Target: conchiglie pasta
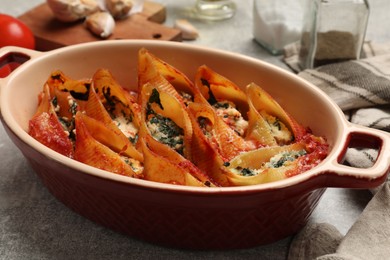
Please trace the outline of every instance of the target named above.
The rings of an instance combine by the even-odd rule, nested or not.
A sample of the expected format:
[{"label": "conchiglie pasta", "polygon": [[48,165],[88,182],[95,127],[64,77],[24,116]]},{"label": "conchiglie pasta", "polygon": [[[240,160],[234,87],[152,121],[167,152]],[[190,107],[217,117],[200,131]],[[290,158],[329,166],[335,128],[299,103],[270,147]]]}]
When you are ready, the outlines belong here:
[{"label": "conchiglie pasta", "polygon": [[245,88],[248,96],[249,112],[249,126],[247,138],[252,138],[258,140],[265,145],[283,145],[291,143],[295,140],[300,140],[307,132],[305,128],[300,125],[265,91],[259,86],[254,83],[251,83]]},{"label": "conchiglie pasta", "polygon": [[180,71],[169,64],[163,61],[155,56],[143,47],[139,52],[138,57],[138,82],[139,92],[141,92],[140,89],[147,83],[151,84],[178,99],[183,105],[194,100],[195,96],[200,96],[200,94],[194,86],[193,82],[184,74]]},{"label": "conchiglie pasta", "polygon": [[96,140],[91,134],[88,129],[84,121],[85,118],[81,116],[81,112],[78,112],[76,116],[76,128],[75,155],[75,159],[79,161],[97,168],[109,171],[118,174],[136,178],[142,176],[142,167],[135,167],[134,165],[138,166],[138,162],[131,160],[132,158],[122,156]]},{"label": "conchiglie pasta", "polygon": [[44,89],[39,96],[39,104],[37,110],[35,114],[29,122],[29,126],[28,133],[34,138],[41,143],[54,150],[68,157],[73,158],[74,154],[73,148],[73,144],[69,138],[69,133],[65,130],[60,121],[56,113],[53,105],[51,101],[52,99],[50,95],[49,87],[45,83]]},{"label": "conchiglie pasta", "polygon": [[247,142],[241,137],[220,118],[211,106],[198,103],[191,103],[188,108],[193,127],[192,154],[192,158],[195,164],[201,169],[205,171],[222,186],[228,186],[227,177],[221,174],[221,168],[223,164],[241,153],[255,148],[252,142]]},{"label": "conchiglie pasta", "polygon": [[109,112],[111,117],[114,118],[123,117],[130,121],[129,123],[134,124],[134,127],[139,128],[140,120],[140,108],[137,102],[137,98],[133,96],[117,82],[111,72],[106,69],[98,69],[95,73],[92,78],[92,82],[94,89],[105,108]]},{"label": "conchiglie pasta", "polygon": [[245,92],[242,90],[234,83],[227,78],[219,74],[204,64],[198,68],[195,78],[195,86],[199,89],[201,93],[208,102],[212,105],[220,101],[229,101],[235,104],[242,114],[244,114],[248,111],[248,107],[247,98]]},{"label": "conchiglie pasta", "polygon": [[[115,121],[115,117],[113,119],[103,105],[95,91],[93,85],[90,89],[88,101],[86,101],[83,107],[83,112],[88,116],[102,123],[107,131],[110,131],[113,136],[117,137],[110,140],[117,140],[116,147],[120,149],[122,153],[127,155],[137,160],[142,161],[142,154],[138,151],[136,147],[132,142],[134,138],[133,137],[138,133],[138,129],[132,127],[135,133],[130,138],[126,136],[124,132],[118,126],[117,121]],[[133,121],[129,120],[129,125],[133,126],[132,122]],[[111,137],[106,136],[107,140]]]},{"label": "conchiglie pasta", "polygon": [[301,143],[296,143],[291,145],[281,146],[265,147],[261,148],[241,154],[231,160],[230,162],[226,163],[224,171],[231,185],[236,186],[252,185],[270,182],[284,179],[288,177],[287,172],[297,167],[297,163],[301,157],[307,154],[305,145]]},{"label": "conchiglie pasta", "polygon": [[229,79],[206,65],[201,65],[193,74],[195,78],[191,79],[177,68],[154,55],[143,47],[138,53],[137,86],[122,86],[115,78],[113,72],[99,67],[94,74],[82,79],[73,79],[59,70],[54,70],[43,84],[43,89],[38,98],[38,108],[29,123],[28,133],[41,143],[62,154],[86,164],[113,173],[129,177],[170,184],[204,187],[219,187],[255,185],[282,180],[309,170],[321,162],[328,154],[328,145],[325,138],[313,134],[308,127],[300,125],[279,103],[262,88],[254,83],[249,83],[246,87],[237,85]]},{"label": "conchiglie pasta", "polygon": [[36,112],[29,122],[28,133],[39,142],[56,151],[68,157],[73,158],[74,155],[72,142],[69,137],[70,126],[67,124],[68,120],[61,121],[61,119],[57,113],[57,98],[51,90],[49,84],[45,83],[42,91],[38,97],[38,106]]},{"label": "conchiglie pasta", "polygon": [[162,89],[159,90],[150,84],[145,84],[141,91],[141,104],[142,110],[141,114],[142,120],[140,131],[140,139],[149,136],[153,137],[154,139],[170,148],[166,151],[169,153],[178,153],[188,159],[191,159],[192,126],[187,111],[183,109],[182,105],[175,97],[170,95]]},{"label": "conchiglie pasta", "polygon": [[145,158],[145,165],[144,178],[147,180],[181,185],[194,186],[217,186],[212,179],[189,161],[179,154],[177,153],[173,153],[167,146],[162,144],[150,136],[148,135],[141,139],[142,148]]}]

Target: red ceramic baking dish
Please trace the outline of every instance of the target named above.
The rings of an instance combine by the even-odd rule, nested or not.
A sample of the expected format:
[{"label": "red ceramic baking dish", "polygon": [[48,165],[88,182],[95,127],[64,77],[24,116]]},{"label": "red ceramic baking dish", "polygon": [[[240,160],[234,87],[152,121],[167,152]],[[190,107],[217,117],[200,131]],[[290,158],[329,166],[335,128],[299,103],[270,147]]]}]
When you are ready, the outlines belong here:
[{"label": "red ceramic baking dish", "polygon": [[[387,178],[390,162],[390,138],[388,133],[352,124],[345,120],[343,112],[322,91],[291,73],[256,59],[233,53],[181,43],[156,41],[120,40],[77,45],[46,52],[40,52],[14,47],[6,47],[0,50],[0,64],[13,62],[24,63],[6,77],[0,80],[1,120],[10,138],[21,151],[49,191],[66,206],[83,216],[104,226],[149,242],[171,247],[205,249],[221,249],[244,248],[271,243],[295,233],[305,225],[327,187],[370,188],[380,185]],[[137,52],[143,47],[193,78],[198,66],[205,64],[242,87],[253,81],[263,87],[302,125],[310,127],[315,135],[325,136],[330,146],[328,157],[313,169],[291,178],[271,183],[241,187],[190,187],[152,182],[118,175],[94,168],[61,155],[49,149],[28,135],[28,122],[36,110],[38,94],[47,78],[53,70],[60,69],[73,78],[90,77],[99,68],[109,69],[119,82],[126,87],[137,86]],[[343,157],[348,147],[373,147],[379,149],[379,155],[374,165],[366,170],[342,165]]]}]

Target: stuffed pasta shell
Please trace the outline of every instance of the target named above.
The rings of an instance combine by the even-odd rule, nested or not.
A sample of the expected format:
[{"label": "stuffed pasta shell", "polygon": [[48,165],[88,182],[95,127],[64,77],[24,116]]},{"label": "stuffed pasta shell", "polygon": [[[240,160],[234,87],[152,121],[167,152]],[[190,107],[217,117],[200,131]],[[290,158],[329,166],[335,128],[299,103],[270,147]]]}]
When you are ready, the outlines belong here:
[{"label": "stuffed pasta shell", "polygon": [[170,95],[162,89],[158,89],[148,83],[143,86],[141,91],[142,109],[142,122],[140,132],[140,136],[145,162],[145,179],[159,182],[193,186],[216,186],[213,180],[190,161],[192,157],[192,151],[191,147],[193,134],[191,122],[186,110],[182,109],[181,103],[175,97]]},{"label": "stuffed pasta shell", "polygon": [[218,184],[208,175],[202,171],[191,162],[178,153],[173,153],[169,147],[161,143],[148,134],[142,140],[141,138],[142,148],[144,155],[145,168],[144,169],[144,179],[157,182],[174,184],[179,185],[207,187],[218,186]]},{"label": "stuffed pasta shell", "polygon": [[290,144],[296,140],[300,140],[307,132],[307,130],[296,122],[294,118],[289,115],[270,95],[259,86],[254,83],[250,83],[246,88],[246,92],[248,96],[249,111],[248,116],[248,132],[246,138],[249,139],[253,139],[258,141],[265,146],[282,145]]},{"label": "stuffed pasta shell", "polygon": [[[98,141],[108,146],[115,151],[142,162],[143,158],[142,154],[139,150],[138,151],[133,141],[135,139],[127,136],[125,132],[121,130],[120,126],[115,119],[117,118],[114,114],[112,117],[106,109],[95,90],[93,84],[90,88],[89,95],[88,99],[83,105],[82,111],[89,117],[94,119],[97,121],[102,123],[107,131],[118,138],[113,138],[109,135],[105,135],[101,134],[95,136]],[[138,133],[138,129],[133,128],[132,120],[128,119],[128,122],[132,128]],[[94,127],[98,127],[98,125],[93,125]],[[95,131],[93,132],[99,133],[99,131]]]},{"label": "stuffed pasta shell", "polygon": [[[123,133],[131,142],[133,145],[137,145],[138,135],[138,131],[140,124],[140,114],[141,109],[137,101],[137,97],[131,94],[122,87],[108,70],[104,69],[98,69],[94,75],[93,74],[92,82],[94,89],[99,99],[110,116],[112,120]],[[101,108],[102,113],[104,113]]]},{"label": "stuffed pasta shell", "polygon": [[225,76],[218,73],[206,65],[199,66],[193,73],[193,79],[172,65],[157,57],[143,47],[138,52],[136,82],[135,86],[122,86],[108,69],[100,68],[89,78],[76,80],[55,69],[44,83],[42,92],[38,95],[38,105],[35,113],[30,120],[28,133],[38,141],[52,149],[68,157],[97,168],[128,177],[169,184],[206,187],[220,187],[254,185],[282,180],[309,170],[319,164],[328,155],[328,145],[325,138],[313,134],[310,129],[299,124],[273,97],[257,84],[251,82],[245,87],[240,87]]},{"label": "stuffed pasta shell", "polygon": [[202,96],[212,107],[220,118],[241,137],[245,136],[248,125],[247,119],[248,105],[246,93],[242,90],[234,83],[225,77],[219,74],[207,66],[203,65],[198,68],[195,78],[195,86],[200,92]]},{"label": "stuffed pasta shell", "polygon": [[66,75],[60,70],[55,70],[50,76],[47,80],[46,83],[49,89],[51,98],[51,102],[54,107],[56,113],[61,124],[71,140],[74,140],[74,131],[75,125],[74,121],[76,112],[80,110],[83,102],[87,100],[91,83],[91,79],[83,79],[77,80],[73,79]]},{"label": "stuffed pasta shell", "polygon": [[198,102],[202,99],[200,92],[195,87],[193,82],[183,73],[171,65],[160,59],[155,56],[143,47],[139,52],[138,57],[138,84],[139,88],[142,88],[144,84],[149,83],[166,92],[178,99],[184,106],[195,100]]},{"label": "stuffed pasta shell", "polygon": [[[106,129],[102,123],[85,115],[81,112],[77,112],[75,121],[76,127],[75,158],[75,159],[79,161],[94,167],[112,172],[113,173],[136,178],[142,178],[143,167],[142,163],[132,157],[117,152],[113,150],[108,146],[97,140],[103,140],[97,135],[102,135],[104,139],[117,139],[117,136],[112,132]],[[104,130],[101,132],[98,130]]]},{"label": "stuffed pasta shell", "polygon": [[59,70],[54,70],[46,81],[42,92],[39,97],[39,104],[36,113],[29,123],[29,134],[37,140],[58,152],[67,156],[73,158],[74,154],[73,141],[74,143],[75,115],[80,109],[79,105],[87,99],[90,86],[92,80],[86,79],[75,80],[69,77]]},{"label": "stuffed pasta shell", "polygon": [[33,117],[29,120],[29,124],[28,133],[35,139],[41,143],[57,152],[62,154],[73,159],[74,155],[74,151],[72,142],[69,136],[68,127],[62,123],[61,124],[60,118],[57,114],[53,101],[54,99],[50,94],[49,86],[46,83],[43,90],[40,94],[38,98],[38,107],[36,112]]},{"label": "stuffed pasta shell", "polygon": [[141,104],[142,110],[141,114],[142,118],[142,122],[140,130],[140,139],[146,135],[150,135],[156,140],[170,147],[173,151],[178,153],[189,159],[191,158],[191,151],[192,127],[187,111],[182,108],[182,105],[176,97],[161,89],[156,88],[155,86],[148,83],[143,86],[141,90]]},{"label": "stuffed pasta shell", "polygon": [[223,171],[231,186],[242,186],[260,184],[282,180],[308,170],[320,163],[326,157],[328,146],[324,139],[310,135],[306,135],[300,142],[296,142],[288,145],[263,147],[258,149],[242,153],[224,164]]},{"label": "stuffed pasta shell", "polygon": [[247,142],[242,138],[219,117],[216,112],[211,106],[198,103],[191,103],[188,107],[193,129],[192,154],[192,158],[195,164],[201,169],[208,172],[209,175],[222,186],[229,186],[225,176],[221,175],[221,168],[225,162],[233,158],[242,152],[251,150],[255,148],[252,144]]},{"label": "stuffed pasta shell", "polygon": [[[98,70],[92,80],[73,80],[60,71],[55,71],[50,75],[40,96],[40,102],[36,114],[30,121],[29,133],[40,142],[67,156],[96,167],[127,176],[137,177],[141,176],[143,168],[143,155],[135,146],[115,122],[115,114],[118,110],[122,114],[128,113],[133,114],[128,105],[130,101],[125,99],[126,95],[109,74],[104,70]],[[112,111],[106,108],[94,89],[95,84],[100,90],[106,99],[109,98]],[[113,91],[115,97],[104,92],[103,84],[106,88]],[[119,163],[112,163],[119,158]],[[101,165],[104,160],[105,164]]]}]

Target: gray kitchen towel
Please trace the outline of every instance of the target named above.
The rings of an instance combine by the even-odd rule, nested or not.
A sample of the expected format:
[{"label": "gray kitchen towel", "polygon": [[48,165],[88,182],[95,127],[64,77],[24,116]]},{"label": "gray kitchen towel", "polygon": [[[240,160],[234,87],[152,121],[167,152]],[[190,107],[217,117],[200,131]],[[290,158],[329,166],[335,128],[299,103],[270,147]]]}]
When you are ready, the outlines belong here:
[{"label": "gray kitchen towel", "polygon": [[[310,82],[325,92],[344,112],[350,121],[357,124],[390,132],[390,44],[374,44],[370,42],[366,42],[363,49],[365,58],[358,60],[354,60],[326,65],[311,69],[300,70],[298,63],[299,43],[294,43],[285,47],[284,62],[297,72],[299,76]],[[377,151],[373,149],[359,149],[352,148],[348,150],[345,160],[352,166],[357,167],[366,168],[372,165],[377,155]],[[377,189],[372,190],[374,193]]]},{"label": "gray kitchen towel", "polygon": [[293,240],[291,244],[288,256],[288,260],[311,260],[315,259],[320,260],[381,260],[390,259],[390,184],[388,181],[373,197],[357,220],[343,238],[338,230],[331,225],[326,223],[312,224],[306,226]]},{"label": "gray kitchen towel", "polygon": [[[300,76],[324,91],[344,112],[347,118],[353,123],[390,132],[390,44],[380,44],[364,43],[364,54],[365,58],[326,65],[312,69],[301,70],[298,63],[299,44],[295,43],[285,47],[284,62]],[[334,259],[353,260],[390,259],[390,181],[371,191],[374,195],[358,219],[344,237],[331,224],[325,223],[309,224],[298,234],[294,238],[290,246],[288,260],[303,259],[310,259],[330,260]],[[345,158],[346,162],[354,167],[368,168],[374,163],[378,150],[365,148],[363,149],[349,148]]]}]

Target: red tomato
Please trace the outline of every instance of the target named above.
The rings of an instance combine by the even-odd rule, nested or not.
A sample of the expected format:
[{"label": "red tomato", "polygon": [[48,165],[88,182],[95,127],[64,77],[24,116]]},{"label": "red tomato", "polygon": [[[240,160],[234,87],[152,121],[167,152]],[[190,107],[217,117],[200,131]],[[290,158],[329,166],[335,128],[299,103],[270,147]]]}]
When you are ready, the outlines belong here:
[{"label": "red tomato", "polygon": [[33,34],[29,28],[22,22],[16,18],[5,14],[0,14],[0,47],[9,46],[17,46],[31,49],[35,49],[35,39]]}]

